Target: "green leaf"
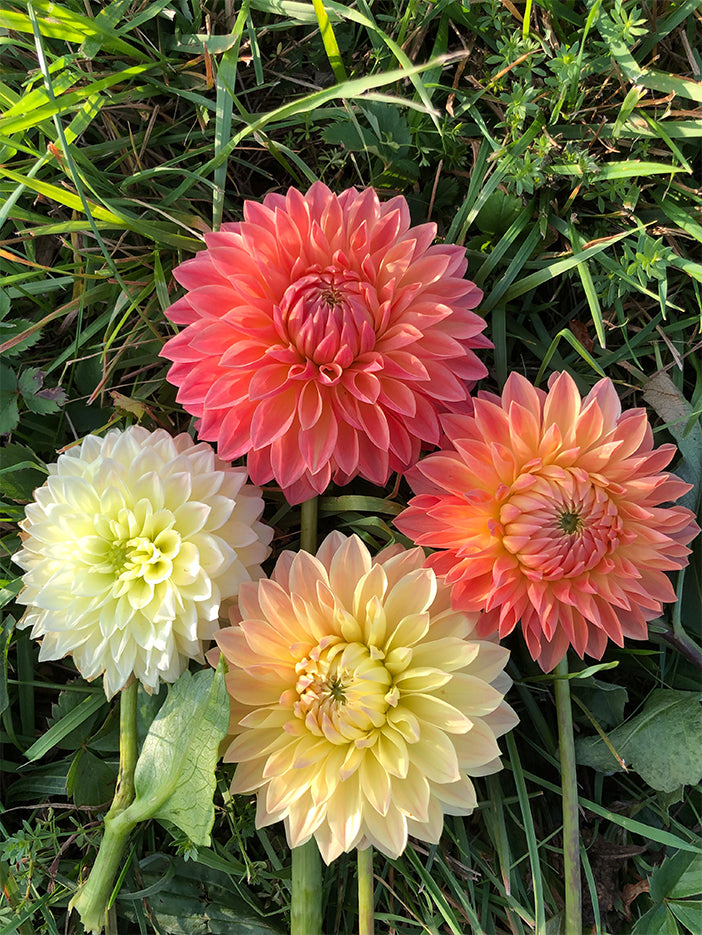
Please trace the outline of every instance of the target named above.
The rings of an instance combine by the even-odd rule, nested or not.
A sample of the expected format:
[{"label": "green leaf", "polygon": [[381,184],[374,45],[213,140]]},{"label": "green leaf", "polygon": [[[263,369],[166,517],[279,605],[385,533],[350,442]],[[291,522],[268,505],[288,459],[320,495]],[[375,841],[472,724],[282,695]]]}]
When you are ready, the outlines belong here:
[{"label": "green leaf", "polygon": [[19,416],[17,400],[17,378],[15,372],[0,360],[0,435],[7,434],[13,431],[19,420]]},{"label": "green leaf", "polygon": [[128,810],[137,821],[153,817],[175,824],[196,846],[207,846],[210,842],[210,831],[214,821],[213,795],[216,787],[215,768],[219,754],[219,746],[226,733],[229,722],[229,701],[224,682],[223,663],[216,670],[204,670],[193,676],[186,671],[170,689],[167,699],[152,723],[143,745],[135,771],[136,799]]},{"label": "green leaf", "polygon": [[8,653],[10,641],[13,633],[16,621],[12,616],[6,615],[2,621],[0,629],[0,715],[6,710],[9,704],[9,699],[7,683],[8,661]]},{"label": "green leaf", "polygon": [[690,932],[695,933],[702,932],[702,901],[697,900],[695,901],[690,900],[682,902],[671,900],[666,903],[668,908],[679,921],[688,928]]},{"label": "green leaf", "polygon": [[522,200],[497,188],[488,198],[476,215],[475,224],[482,233],[493,235],[503,235],[510,227],[522,211]]},{"label": "green leaf", "polygon": [[28,802],[49,801],[54,797],[66,795],[66,776],[70,767],[70,759],[65,759],[48,764],[34,767],[24,776],[24,769],[21,774],[23,777],[10,785],[4,805],[8,806],[21,805],[25,807]]},{"label": "green leaf", "polygon": [[656,907],[648,912],[638,920],[632,931],[632,935],[679,935],[679,931],[675,919],[665,906],[661,905]]},{"label": "green leaf", "polygon": [[[73,751],[88,739],[99,722],[99,714],[104,718],[106,711],[100,712],[100,707],[107,707],[107,700],[100,694],[95,696],[101,699],[102,704],[89,715],[84,717],[75,728],[55,739],[54,746],[63,749]],[[82,704],[85,698],[81,693],[71,690],[63,690],[59,695],[56,703],[52,705],[51,714],[52,726],[61,723],[65,723],[64,719]],[[84,684],[80,679],[79,684]]]},{"label": "green leaf", "polygon": [[661,903],[667,898],[683,898],[702,894],[702,855],[680,851],[672,856],[665,859],[662,863],[652,874],[650,880],[650,891],[651,899],[656,903]]},{"label": "green leaf", "polygon": [[0,494],[14,500],[27,501],[32,499],[33,491],[45,481],[46,475],[40,470],[35,467],[37,460],[36,456],[31,449],[19,444],[8,444],[0,449]]},{"label": "green leaf", "polygon": [[18,383],[19,390],[25,403],[30,410],[38,414],[46,414],[57,411],[66,400],[66,393],[60,387],[43,389],[44,373],[38,368],[28,368],[20,373]]},{"label": "green leaf", "polygon": [[111,765],[96,756],[82,746],[78,751],[71,765],[66,781],[66,788],[68,795],[72,797],[76,806],[96,806],[108,803],[113,796],[118,771],[116,762]]},{"label": "green leaf", "polygon": [[628,697],[627,690],[622,686],[604,682],[593,677],[582,680],[576,680],[572,682],[571,689],[584,703],[592,715],[604,729],[608,729],[622,723],[624,716],[624,710]]},{"label": "green leaf", "polygon": [[[682,784],[697,784],[702,776],[702,693],[659,689],[652,692],[640,714],[609,733],[609,740],[627,765],[637,771],[653,789],[670,793]],[[577,762],[605,773],[619,771],[621,767],[600,737],[590,737],[576,741]]]},{"label": "green leaf", "polygon": [[25,755],[29,761],[34,761],[39,759],[56,746],[60,741],[94,715],[99,708],[106,704],[104,693],[101,688],[82,700],[79,704],[52,726],[33,744],[26,750]]},{"label": "green leaf", "polygon": [[244,885],[238,887],[231,874],[215,870],[198,861],[185,861],[181,858],[171,858],[164,871],[163,858],[157,861],[153,857],[143,862],[138,870],[142,886],[137,893],[127,893],[122,890],[117,898],[122,913],[129,919],[135,919],[135,904],[148,897],[149,914],[161,931],[173,935],[277,935],[284,930],[272,919],[264,917],[262,909],[257,912],[254,893]]}]

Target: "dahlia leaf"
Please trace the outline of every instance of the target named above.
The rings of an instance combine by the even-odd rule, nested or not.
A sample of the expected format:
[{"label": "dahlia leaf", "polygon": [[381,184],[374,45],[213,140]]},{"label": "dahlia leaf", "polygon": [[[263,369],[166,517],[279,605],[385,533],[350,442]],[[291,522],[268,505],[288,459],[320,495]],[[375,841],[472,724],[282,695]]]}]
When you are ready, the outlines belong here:
[{"label": "dahlia leaf", "polygon": [[152,817],[172,823],[185,833],[194,845],[209,846],[210,831],[214,821],[213,797],[216,784],[215,771],[220,743],[226,734],[229,721],[229,702],[224,683],[223,663],[216,671],[206,670],[193,675],[186,671],[170,689],[168,697],[153,722],[144,742],[135,771],[136,799],[128,810],[137,821]]},{"label": "dahlia leaf", "polygon": [[[647,784],[658,791],[670,792],[683,785],[696,785],[702,776],[702,693],[660,689],[652,692],[642,711],[638,715],[609,733],[609,741],[627,766],[638,772]],[[622,768],[600,737],[588,737],[576,742],[577,762],[609,774]]]}]

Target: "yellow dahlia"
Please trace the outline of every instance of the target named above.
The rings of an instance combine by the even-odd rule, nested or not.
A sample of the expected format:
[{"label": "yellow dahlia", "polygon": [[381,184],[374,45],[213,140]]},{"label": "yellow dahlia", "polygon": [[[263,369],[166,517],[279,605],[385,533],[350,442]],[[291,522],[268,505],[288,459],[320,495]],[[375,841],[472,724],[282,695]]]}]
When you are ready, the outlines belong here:
[{"label": "yellow dahlia", "polygon": [[503,672],[509,653],[494,642],[473,638],[478,615],[451,610],[449,589],[424,564],[423,550],[391,546],[373,558],[360,539],[332,532],[315,555],[283,552],[270,579],[243,585],[239,596],[240,620],[215,638],[229,665],[227,685],[232,705],[231,733],[235,736],[224,757],[237,764],[231,792],[258,794],[257,825],[261,827],[283,819],[290,846],[297,846],[314,837],[327,864],[343,852],[372,845],[393,858],[406,847],[408,834],[436,844],[441,834],[444,814],[468,814],[477,806],[471,776],[487,775],[501,768],[496,738],[512,728],[518,719],[502,698],[511,681]]},{"label": "yellow dahlia", "polygon": [[246,484],[246,471],[218,461],[212,448],[183,434],[173,438],[167,432],[134,426],[124,431],[112,430],[103,438],[90,435],[50,464],[48,481],[38,489],[22,523],[23,547],[13,558],[26,572],[19,602],[28,606],[19,627],[32,627],[32,636],[41,640],[40,660],[58,659],[70,654],[82,675],[89,680],[104,674],[105,693],[111,698],[134,675],[148,691],[156,690],[160,681],[175,682],[191,658],[203,661],[202,642],[215,636],[221,602],[235,598],[241,583],[261,577],[260,563],[268,556],[272,530],[258,521],[264,506],[258,489]]}]

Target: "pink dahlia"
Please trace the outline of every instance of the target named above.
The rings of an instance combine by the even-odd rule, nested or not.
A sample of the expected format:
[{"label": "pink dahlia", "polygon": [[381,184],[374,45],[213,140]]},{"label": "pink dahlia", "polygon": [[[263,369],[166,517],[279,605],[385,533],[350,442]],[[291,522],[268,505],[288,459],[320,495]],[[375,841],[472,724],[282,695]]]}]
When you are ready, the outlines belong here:
[{"label": "pink dahlia", "polygon": [[468,611],[485,610],[477,631],[507,636],[520,621],[530,653],[546,672],[555,667],[571,644],[579,654],[601,658],[609,638],[621,646],[625,638],[646,639],[648,621],[661,614],[662,604],[677,599],[666,573],[686,565],[689,542],[699,530],[691,511],[681,506],[664,506],[688,491],[690,486],[663,470],[676,452],[673,444],[654,449],[652,432],[643,408],[623,411],[611,379],[602,379],[583,400],[568,373],[553,374],[548,393],[534,388],[526,379],[513,372],[506,383],[502,397],[480,392],[471,415],[447,415],[442,419],[447,441],[453,449],[430,454],[407,474],[416,495],[396,525],[419,544],[443,550],[429,557],[428,564],[452,586],[454,606]]},{"label": "pink dahlia", "polygon": [[422,443],[432,447],[440,441],[439,413],[467,411],[469,388],[487,372],[471,349],[492,346],[482,333],[486,323],[472,311],[482,297],[481,290],[463,277],[467,266],[463,247],[431,244],[437,232],[434,223],[411,227],[407,202],[399,196],[381,204],[375,191],[348,189],[337,196],[317,182],[304,194],[296,190],[266,196],[263,203],[244,202],[244,221],[222,225],[222,231],[206,235],[207,248],[173,271],[188,292],[166,311],[170,320],[187,327],[166,343],[162,353],[173,362],[167,378],[179,387],[178,401],[199,419],[199,437],[218,443],[218,455],[227,461],[248,454],[248,470],[253,483],[264,484],[275,478],[291,502],[299,502],[325,490],[331,478],[342,485],[358,474],[378,484],[385,484],[391,471],[406,469],[417,461]]}]

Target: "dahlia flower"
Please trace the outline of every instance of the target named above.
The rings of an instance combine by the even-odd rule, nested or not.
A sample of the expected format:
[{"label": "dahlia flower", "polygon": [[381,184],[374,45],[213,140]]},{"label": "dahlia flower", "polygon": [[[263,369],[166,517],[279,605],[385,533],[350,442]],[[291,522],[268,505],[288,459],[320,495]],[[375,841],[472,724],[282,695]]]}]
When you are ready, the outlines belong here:
[{"label": "dahlia flower", "polygon": [[235,627],[222,629],[215,638],[230,667],[226,681],[232,704],[231,733],[236,735],[223,759],[237,763],[231,792],[258,794],[257,826],[284,820],[290,846],[299,846],[313,835],[327,864],[342,852],[373,845],[389,856],[398,856],[406,846],[408,833],[435,844],[440,838],[444,814],[469,814],[477,805],[470,776],[482,776],[500,769],[497,737],[511,729],[518,719],[502,698],[511,681],[502,673],[509,653],[494,642],[474,639],[476,616],[451,610],[449,591],[423,563],[423,550],[390,546],[373,559],[359,538],[332,532],[314,557],[307,552],[281,554],[271,579],[241,586],[239,601],[241,619]]},{"label": "dahlia flower", "polygon": [[487,372],[471,349],[492,346],[481,333],[486,323],[471,311],[483,296],[479,289],[463,277],[467,266],[463,247],[432,244],[437,228],[431,223],[411,228],[407,202],[399,196],[381,204],[375,191],[348,189],[338,196],[317,182],[305,194],[293,189],[244,204],[244,221],[222,225],[221,231],[206,235],[207,248],[176,268],[173,276],[189,291],[165,313],[172,321],[187,327],[166,343],[161,354],[173,361],[167,378],[179,388],[178,401],[199,419],[198,436],[217,443],[220,456],[228,461],[247,454],[251,481],[261,485],[275,478],[291,502],[299,502],[323,491],[331,479],[342,485],[359,473],[376,484],[385,484],[391,471],[406,469],[417,460],[422,442],[434,446],[440,439],[439,412],[467,410],[469,387]]},{"label": "dahlia flower", "polygon": [[235,597],[242,582],[261,577],[260,563],[268,556],[272,530],[258,521],[264,507],[258,489],[246,484],[245,470],[220,463],[209,444],[195,444],[186,433],[173,438],[163,430],[152,432],[135,425],[124,431],[112,430],[103,437],[89,436],[50,465],[48,481],[38,489],[22,523],[23,547],[13,558],[26,572],[18,601],[28,607],[18,626],[32,628],[32,636],[41,639],[40,660],[55,660],[71,654],[79,671],[88,681],[104,673],[105,694],[111,698],[134,674],[149,692],[157,689],[160,681],[174,682],[192,658],[203,661],[202,642],[215,636],[221,602]]},{"label": "dahlia flower", "polygon": [[547,394],[516,373],[511,374],[500,397],[480,392],[470,416],[446,416],[442,423],[451,449],[430,454],[407,474],[416,496],[395,522],[399,529],[419,544],[443,550],[430,555],[428,564],[453,587],[454,606],[473,612],[484,609],[477,632],[508,635],[520,620],[529,651],[545,671],[551,671],[572,644],[578,654],[601,658],[609,638],[621,646],[625,638],[646,639],[648,621],[661,614],[663,603],[677,599],[666,572],[684,567],[689,550],[685,546],[699,531],[691,511],[679,506],[661,506],[684,494],[690,486],[663,470],[677,449],[670,444],[654,449],[652,432],[644,409],[623,410],[610,379],[602,379],[583,400],[573,380],[566,372],[552,375]]}]

